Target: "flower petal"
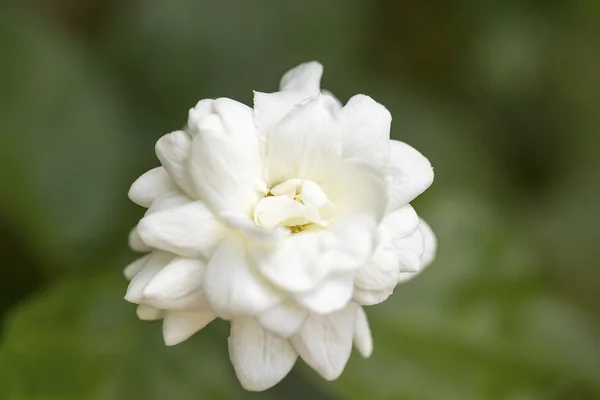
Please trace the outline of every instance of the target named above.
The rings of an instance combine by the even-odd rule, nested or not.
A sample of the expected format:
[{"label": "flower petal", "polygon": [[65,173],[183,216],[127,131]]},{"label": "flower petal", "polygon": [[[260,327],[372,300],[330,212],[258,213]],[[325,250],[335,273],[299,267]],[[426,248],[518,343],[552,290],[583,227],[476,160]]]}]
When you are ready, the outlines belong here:
[{"label": "flower petal", "polygon": [[155,145],[155,151],[158,158],[165,169],[173,181],[185,192],[190,196],[195,197],[195,193],[192,185],[187,166],[187,162],[191,151],[191,138],[189,134],[183,131],[175,131],[160,138]]},{"label": "flower petal", "polygon": [[321,188],[325,193],[334,206],[334,218],[354,217],[362,215],[368,216],[378,226],[382,219],[386,210],[387,200],[386,186],[384,178],[381,173],[377,170],[364,163],[351,160],[344,160],[340,165],[338,172],[334,178],[321,184]]},{"label": "flower petal", "polygon": [[229,228],[240,230],[245,236],[249,240],[261,242],[276,241],[290,234],[289,230],[283,227],[276,227],[272,229],[268,229],[257,225],[253,220],[246,216],[238,214],[224,212],[221,213],[221,217]]},{"label": "flower petal", "polygon": [[353,281],[351,277],[330,277],[315,289],[307,293],[296,294],[295,298],[301,305],[318,314],[327,314],[342,309],[348,305],[353,293]]},{"label": "flower petal", "polygon": [[202,288],[203,277],[205,269],[205,264],[201,260],[185,258],[177,258],[172,261],[164,268],[156,274],[144,289],[143,294],[146,303],[158,309],[171,310],[193,309],[206,308],[208,305],[203,293]]},{"label": "flower petal", "polygon": [[363,307],[356,307],[358,308],[353,342],[355,347],[356,347],[363,357],[367,358],[370,357],[373,351],[373,341],[369,325],[366,314]]},{"label": "flower petal", "polygon": [[424,252],[424,238],[421,230],[418,230],[409,236],[401,239],[394,239],[393,242],[396,254],[400,262],[400,267],[399,282],[404,282],[410,280],[421,271],[421,258]]},{"label": "flower petal", "polygon": [[379,304],[388,299],[393,292],[393,288],[389,290],[371,291],[363,289],[356,287],[354,291],[353,300],[355,303],[365,306],[369,306]]},{"label": "flower petal", "polygon": [[343,141],[343,153],[341,157],[359,160],[379,169],[383,168],[389,156],[390,142],[390,129],[392,117],[389,111],[382,105],[378,103],[368,96],[362,95],[356,95],[350,99],[340,112],[338,116],[338,127],[342,131]]},{"label": "flower petal", "polygon": [[143,290],[156,274],[170,262],[173,257],[167,253],[159,251],[153,251],[148,257],[143,267],[135,275],[129,284],[125,298],[128,302],[139,304],[143,302]]},{"label": "flower petal", "polygon": [[266,390],[281,381],[291,370],[297,358],[297,354],[289,342],[265,330],[251,317],[235,318],[231,323],[231,334],[228,341],[230,358],[234,366],[236,374],[245,390],[258,391]]},{"label": "flower petal", "polygon": [[333,129],[334,117],[327,104],[333,100],[327,96],[318,96],[297,106],[270,132],[267,139],[266,166],[267,179],[271,186],[295,178],[304,178],[320,182],[334,175],[338,168],[342,152],[342,142],[341,133]]},{"label": "flower petal", "polygon": [[145,214],[146,215],[174,208],[188,204],[194,201],[184,193],[178,190],[158,195],[152,202]]},{"label": "flower petal", "polygon": [[149,207],[152,202],[158,195],[172,191],[177,190],[177,187],[171,179],[163,167],[158,167],[148,171],[138,178],[132,185],[128,193],[129,199],[135,203],[143,207]]},{"label": "flower petal", "polygon": [[280,90],[285,91],[291,90],[296,91],[302,91],[310,93],[312,95],[316,95],[320,93],[320,82],[323,72],[323,67],[319,62],[314,61],[301,64],[286,72],[283,76],[280,82]]},{"label": "flower petal", "polygon": [[216,318],[216,314],[208,308],[204,309],[191,311],[170,311],[165,314],[163,321],[163,338],[166,345],[171,346],[176,345],[186,340],[195,333],[203,328],[213,320]]},{"label": "flower petal", "polygon": [[283,91],[272,93],[264,93],[254,91],[254,120],[258,130],[261,151],[261,155],[266,156],[266,149],[268,133],[287,115],[299,104],[310,97],[310,93],[302,91]]},{"label": "flower petal", "polygon": [[420,222],[418,215],[411,205],[407,205],[397,209],[385,216],[382,222],[382,227],[392,239],[399,239],[410,235],[418,229]]},{"label": "flower petal", "polygon": [[308,311],[293,304],[282,303],[271,308],[257,315],[257,321],[266,329],[283,338],[288,338],[297,332],[301,327],[308,315]]},{"label": "flower petal", "polygon": [[316,287],[330,272],[330,264],[325,256],[330,247],[330,243],[334,240],[333,235],[326,231],[304,231],[299,234],[287,236],[275,244],[258,244],[249,246],[249,256],[256,264],[261,273],[274,284],[286,291],[295,292],[307,291]]},{"label": "flower petal", "polygon": [[230,232],[222,241],[211,258],[204,277],[204,288],[205,294],[211,306],[221,318],[229,319],[236,316],[257,314],[281,302],[281,294],[271,287],[258,276],[247,261],[245,244],[243,236],[237,232]]},{"label": "flower petal", "polygon": [[319,373],[325,380],[334,380],[340,376],[350,356],[355,327],[356,315],[356,309],[353,304],[344,309],[327,315],[310,314],[299,333],[292,337],[291,341],[295,349],[305,362]]},{"label": "flower petal", "polygon": [[388,211],[392,211],[407,204],[428,188],[432,184],[434,177],[433,169],[428,159],[415,149],[407,144],[396,140],[390,140],[390,153],[386,167],[387,175],[386,179],[388,188],[388,194],[389,198]]},{"label": "flower petal", "polygon": [[212,113],[198,119],[190,129],[195,132],[189,162],[189,169],[195,190],[206,203],[216,212],[234,212],[249,215],[254,206],[267,190],[263,177],[263,166],[252,109],[242,104],[229,99],[217,99],[212,102]]},{"label": "flower petal", "polygon": [[423,269],[429,266],[434,260],[436,255],[437,249],[437,239],[433,231],[429,225],[425,221],[421,219],[419,227],[424,239],[424,250],[423,254],[421,258],[421,263],[420,268]]},{"label": "flower petal", "polygon": [[151,256],[153,254],[148,254],[144,256],[137,259],[131,263],[125,268],[123,273],[127,280],[132,280],[136,274],[140,272],[143,268]]},{"label": "flower petal", "polygon": [[130,232],[128,238],[128,244],[130,248],[134,251],[143,253],[151,251],[152,247],[149,246],[144,243],[139,235],[138,231],[136,226]]},{"label": "flower petal", "polygon": [[354,281],[355,284],[362,289],[375,291],[388,290],[393,289],[397,284],[399,275],[400,267],[397,255],[391,239],[385,230],[380,229],[380,242],[370,260],[362,267],[357,270]]},{"label": "flower petal", "polygon": [[162,319],[166,313],[164,311],[157,309],[149,305],[145,304],[139,304],[136,309],[136,314],[140,320],[148,321],[152,321]]},{"label": "flower petal", "polygon": [[200,257],[209,258],[228,229],[219,221],[215,217],[205,204],[201,202],[194,202],[183,206],[153,213],[144,217],[138,224],[138,231],[143,241],[152,247],[177,254],[186,257],[195,258]]}]

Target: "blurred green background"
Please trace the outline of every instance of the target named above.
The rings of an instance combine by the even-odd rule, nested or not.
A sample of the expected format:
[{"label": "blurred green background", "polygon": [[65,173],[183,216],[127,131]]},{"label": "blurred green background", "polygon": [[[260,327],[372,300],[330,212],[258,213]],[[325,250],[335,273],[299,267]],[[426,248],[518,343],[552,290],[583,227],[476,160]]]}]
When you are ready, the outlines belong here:
[{"label": "blurred green background", "polygon": [[[189,399],[574,400],[600,399],[600,131],[600,1],[510,0],[400,1],[386,0],[236,0],[7,0],[0,2],[0,312],[0,400],[185,400]],[[367,93],[388,107],[394,116],[392,135],[415,146],[429,157],[436,170],[435,183],[414,205],[433,227],[440,241],[437,261],[419,278],[398,288],[389,302],[367,309],[376,343],[373,357],[365,361],[354,353],[345,372],[337,382],[325,382],[301,363],[280,385],[265,393],[242,392],[227,358],[227,323],[214,323],[181,346],[164,348],[158,323],[138,322],[133,306],[122,299],[127,285],[120,272],[136,256],[127,249],[127,233],[144,211],[127,200],[126,192],[135,178],[158,163],[153,154],[154,141],[185,123],[188,109],[200,99],[225,96],[251,104],[252,90],[275,91],[281,74],[298,63],[317,59],[325,65],[324,85],[345,101],[355,93]]]}]

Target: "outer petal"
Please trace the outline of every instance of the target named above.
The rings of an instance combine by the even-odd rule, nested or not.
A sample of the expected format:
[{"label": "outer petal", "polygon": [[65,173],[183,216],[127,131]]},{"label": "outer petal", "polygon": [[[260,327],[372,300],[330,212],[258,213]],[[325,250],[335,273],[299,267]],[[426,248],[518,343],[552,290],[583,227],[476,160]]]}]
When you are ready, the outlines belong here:
[{"label": "outer petal", "polygon": [[327,104],[333,101],[329,96],[319,96],[297,106],[269,133],[267,146],[266,161],[267,180],[273,185],[294,178],[304,178],[319,182],[332,176],[337,172],[342,152],[342,142],[341,133],[334,129],[334,117]]},{"label": "outer petal", "polygon": [[437,239],[433,231],[429,225],[425,221],[421,219],[421,225],[420,223],[419,228],[424,238],[424,250],[423,254],[421,258],[421,270],[427,267],[434,261],[437,249]]},{"label": "outer petal", "polygon": [[308,315],[308,311],[293,304],[282,303],[271,308],[263,312],[257,316],[257,321],[266,329],[283,338],[288,338],[297,332],[301,327]]},{"label": "outer petal", "polygon": [[157,142],[155,148],[156,154],[161,163],[173,181],[185,192],[190,196],[195,197],[195,193],[192,186],[187,166],[187,162],[191,151],[191,138],[189,134],[183,131],[175,131],[160,138]]},{"label": "outer petal", "polygon": [[282,380],[292,368],[298,355],[287,340],[280,338],[265,330],[251,317],[235,318],[231,323],[231,334],[228,341],[230,357],[239,380],[245,389],[253,391],[260,391],[268,389]]},{"label": "outer petal", "polygon": [[254,123],[252,109],[242,104],[229,99],[219,99],[212,102],[213,113],[197,120],[191,128],[194,133],[191,157],[189,161],[190,173],[196,191],[205,202],[216,212],[233,212],[249,215],[257,201],[265,194],[267,189],[263,177],[263,164],[260,154],[258,137]]},{"label": "outer petal", "polygon": [[401,207],[387,215],[385,217],[382,222],[382,227],[392,239],[397,239],[402,238],[410,235],[416,231],[420,223],[419,217],[414,209],[410,204],[405,206]]},{"label": "outer petal", "polygon": [[140,320],[148,321],[152,321],[162,319],[166,313],[164,311],[160,310],[146,304],[139,304],[136,309],[136,314]]},{"label": "outer petal", "polygon": [[369,306],[379,304],[386,300],[393,292],[393,288],[388,290],[374,291],[364,290],[356,286],[353,297],[353,301],[361,305],[365,306]]},{"label": "outer petal", "polygon": [[195,258],[200,257],[209,258],[221,239],[228,230],[202,202],[195,202],[183,206],[158,212],[146,216],[138,223],[138,230],[142,240],[150,246],[186,257]]},{"label": "outer petal", "polygon": [[169,311],[165,316],[163,322],[163,337],[166,345],[171,346],[179,344],[187,339],[195,333],[203,328],[214,319],[216,318],[216,314],[212,310],[208,309],[189,311]]},{"label": "outer petal", "polygon": [[130,200],[139,205],[147,208],[158,195],[172,191],[177,190],[177,187],[171,179],[163,167],[158,167],[148,171],[138,178],[132,185],[128,193]]},{"label": "outer petal", "polygon": [[424,238],[421,230],[417,230],[411,235],[405,238],[393,240],[395,251],[400,263],[400,267],[399,282],[404,282],[410,280],[422,270],[421,265],[421,258],[424,252]]},{"label": "outer petal", "polygon": [[193,200],[180,190],[175,191],[162,194],[156,197],[146,212],[145,216],[146,215],[170,209],[175,208],[189,204],[193,202]]},{"label": "outer petal", "polygon": [[390,153],[386,169],[388,175],[386,179],[388,187],[388,193],[389,199],[388,210],[392,211],[407,204],[428,188],[432,184],[434,176],[433,169],[428,159],[415,149],[407,144],[396,140],[390,140]]},{"label": "outer petal", "polygon": [[398,258],[393,245],[392,240],[384,230],[381,229],[380,242],[373,256],[366,265],[358,269],[354,281],[356,285],[362,289],[373,291],[389,290],[394,288],[398,281],[400,267]]},{"label": "outer petal", "polygon": [[350,356],[355,327],[356,315],[356,307],[352,305],[340,311],[326,315],[319,315],[313,314],[308,317],[299,333],[292,337],[291,342],[298,353],[308,365],[315,369],[324,379],[333,380],[339,377],[345,366]]},{"label": "outer petal", "polygon": [[255,315],[281,302],[281,294],[269,286],[252,269],[247,260],[244,240],[242,234],[235,232],[231,232],[223,240],[213,255],[207,267],[204,279],[204,291],[211,306],[219,316],[226,319],[242,315]]},{"label": "outer petal", "polygon": [[314,96],[320,93],[320,82],[323,71],[323,67],[319,62],[314,61],[301,64],[286,72],[283,76],[280,83],[280,90],[285,91],[291,90],[296,91],[302,91],[307,92]]},{"label": "outer petal", "polygon": [[352,297],[353,291],[353,279],[349,276],[344,277],[330,277],[326,280],[317,288],[307,293],[303,293],[295,295],[296,300],[302,305],[311,311],[320,314],[326,314],[343,309],[347,306]]},{"label": "outer petal", "polygon": [[355,346],[359,351],[363,357],[367,358],[371,356],[373,349],[373,341],[369,325],[366,314],[363,307],[358,307],[357,313],[354,337],[353,341]]},{"label": "outer petal", "polygon": [[154,251],[149,256],[143,267],[133,278],[130,283],[125,296],[125,300],[130,301],[128,302],[139,304],[143,302],[143,290],[156,274],[170,262],[173,258],[170,254],[158,251]]},{"label": "outer petal", "polygon": [[349,158],[359,160],[379,169],[383,168],[389,157],[391,116],[386,108],[369,97],[364,95],[356,95],[350,99],[340,112],[338,118],[338,127],[342,130],[343,140],[343,158]]},{"label": "outer petal", "polygon": [[138,231],[136,226],[129,232],[128,243],[130,248],[134,251],[143,253],[148,252],[152,250],[152,248],[144,243],[139,235]]},{"label": "outer petal", "polygon": [[208,305],[203,295],[202,286],[205,264],[200,259],[176,258],[153,277],[143,291],[143,296],[148,304],[156,308],[165,310],[182,309],[191,309],[206,308]]},{"label": "outer petal", "polygon": [[148,254],[144,256],[137,259],[128,265],[124,270],[124,275],[128,280],[132,280],[136,274],[140,272],[146,264],[152,255],[153,254]]}]

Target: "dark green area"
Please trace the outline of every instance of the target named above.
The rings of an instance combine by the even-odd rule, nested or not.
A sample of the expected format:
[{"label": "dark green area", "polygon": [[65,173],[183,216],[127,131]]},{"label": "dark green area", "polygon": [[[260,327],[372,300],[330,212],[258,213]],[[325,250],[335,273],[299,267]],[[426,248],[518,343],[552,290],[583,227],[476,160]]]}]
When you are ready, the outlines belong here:
[{"label": "dark green area", "polygon": [[[0,400],[356,399],[395,400],[600,400],[600,252],[598,228],[600,214],[600,2],[458,0],[449,2],[331,0],[225,0],[221,1],[13,0],[0,3],[0,236],[2,339],[0,343]],[[369,361],[354,355],[339,381],[326,383],[301,363],[285,381],[267,393],[251,394],[240,389],[227,357],[227,323],[215,323],[174,349],[161,344],[160,324],[137,321],[134,307],[122,300],[126,286],[120,270],[135,257],[126,247],[127,233],[143,212],[125,197],[131,181],[156,164],[152,145],[163,134],[183,126],[189,108],[202,98],[227,96],[251,104],[252,90],[275,91],[280,74],[300,62],[319,59],[325,66],[324,86],[345,100],[355,93],[367,93],[387,106],[394,116],[392,136],[415,146],[432,160],[437,181],[414,205],[436,231],[440,243],[437,261],[418,279],[399,287],[388,302],[368,309],[376,350]]]}]

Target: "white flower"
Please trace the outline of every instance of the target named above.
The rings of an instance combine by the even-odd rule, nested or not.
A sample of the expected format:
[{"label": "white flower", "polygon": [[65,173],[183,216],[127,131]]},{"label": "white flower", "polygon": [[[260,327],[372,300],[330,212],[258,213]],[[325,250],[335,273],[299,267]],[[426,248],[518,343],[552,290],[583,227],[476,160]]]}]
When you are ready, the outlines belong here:
[{"label": "white flower", "polygon": [[177,345],[218,317],[231,321],[229,354],[241,384],[248,390],[264,390],[276,384],[289,372],[299,355],[325,379],[334,380],[341,374],[350,355],[352,342],[366,358],[372,353],[372,339],[363,306],[383,302],[398,284],[411,278],[432,261],[436,247],[434,234],[408,204],[432,183],[434,173],[427,159],[407,144],[389,139],[391,116],[387,109],[366,95],[353,96],[345,106],[319,88],[323,67],[315,61],[298,66],[284,75],[279,93],[254,93],[254,109],[230,99],[202,100],[190,111],[187,128],[163,136],[156,144],[156,153],[162,166],[148,171],[133,184],[129,193],[130,200],[149,209],[129,237],[132,249],[149,253],[126,267],[125,276],[131,280],[125,299],[138,305],[137,314],[143,320],[163,319],[163,332],[166,345]]}]

